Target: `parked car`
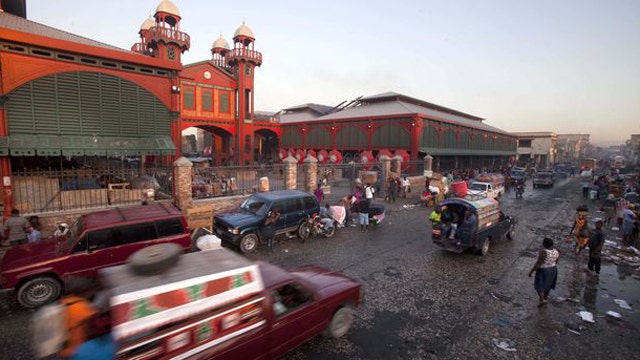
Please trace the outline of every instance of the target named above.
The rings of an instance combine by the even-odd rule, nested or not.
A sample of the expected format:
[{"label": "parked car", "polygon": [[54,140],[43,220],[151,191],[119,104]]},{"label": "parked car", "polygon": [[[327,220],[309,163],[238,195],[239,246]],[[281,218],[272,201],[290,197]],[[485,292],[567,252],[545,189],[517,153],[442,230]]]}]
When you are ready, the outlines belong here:
[{"label": "parked car", "polygon": [[275,236],[287,233],[295,233],[300,239],[304,240],[309,237],[310,228],[306,226],[306,219],[314,214],[320,214],[320,206],[316,197],[308,193],[297,190],[280,190],[274,191],[257,193],[250,196],[238,209],[228,212],[216,214],[213,221],[215,234],[224,242],[239,247],[242,252],[246,253],[255,251],[261,239],[261,228],[270,211],[278,208],[280,215],[275,224]]},{"label": "parked car", "polygon": [[[226,249],[205,251],[183,255],[176,261],[159,253],[151,247],[140,252],[154,252],[153,256],[139,255],[135,266],[123,265],[102,270],[102,279],[110,296],[111,318],[119,359],[181,358],[214,359],[276,359],[319,334],[335,338],[345,335],[352,325],[355,311],[362,301],[362,285],[339,272],[311,265],[286,270],[264,262],[253,262]],[[154,267],[161,275],[147,272],[156,258],[160,262],[171,264],[168,268]],[[135,269],[145,270],[145,274],[137,274]]]},{"label": "parked car", "polygon": [[505,188],[503,184],[499,183],[473,181],[468,188],[468,196],[476,198],[486,198],[493,199],[500,198],[504,194]]},{"label": "parked car", "polygon": [[171,204],[158,202],[150,205],[116,208],[82,215],[71,227],[69,232],[63,236],[46,239],[39,242],[20,245],[7,250],[0,266],[1,289],[13,289],[17,291],[17,300],[24,307],[37,307],[57,299],[62,291],[65,280],[70,276],[79,277],[95,278],[99,269],[124,263],[131,253],[150,245],[166,243],[177,243],[186,253],[191,247],[190,235],[186,220],[181,211]]},{"label": "parked car", "polygon": [[555,181],[555,176],[553,172],[547,172],[539,171],[533,179],[533,187],[535,188],[544,186],[545,187],[551,187],[554,185]]},{"label": "parked car", "polygon": [[471,250],[484,256],[489,252],[490,243],[504,239],[513,240],[515,236],[516,221],[513,217],[505,215],[499,208],[499,204],[496,200],[490,199],[471,200],[463,198],[449,198],[440,203],[439,206],[445,207],[450,211],[454,218],[454,223],[459,226],[462,222],[464,218],[464,214],[467,209],[472,209],[476,214],[477,220],[476,233],[471,235],[471,241],[467,244],[463,244],[457,239],[448,237],[443,231],[443,226],[434,226],[431,235],[433,242],[444,249],[450,251],[460,253],[466,250]]}]

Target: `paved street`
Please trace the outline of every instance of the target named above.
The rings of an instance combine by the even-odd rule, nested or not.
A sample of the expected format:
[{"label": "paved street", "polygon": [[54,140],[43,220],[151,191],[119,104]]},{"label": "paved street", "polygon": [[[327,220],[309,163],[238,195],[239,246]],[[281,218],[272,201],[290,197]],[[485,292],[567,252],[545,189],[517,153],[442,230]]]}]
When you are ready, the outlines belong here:
[{"label": "paved street", "polygon": [[[515,241],[493,242],[487,257],[467,253],[455,254],[442,251],[431,242],[427,208],[403,202],[388,205],[387,217],[381,226],[367,233],[358,232],[356,228],[340,229],[333,238],[311,238],[303,244],[294,239],[279,242],[273,255],[260,250],[249,257],[288,267],[312,263],[339,270],[364,283],[365,301],[357,312],[355,325],[345,338],[337,340],[319,337],[287,355],[287,359],[507,359],[580,359],[584,358],[633,359],[640,353],[640,314],[638,310],[640,295],[639,275],[628,268],[605,263],[599,279],[585,273],[587,256],[576,258],[565,241],[576,206],[582,202],[578,179],[560,180],[553,189],[532,189],[529,182],[524,198],[515,200],[510,192],[501,200],[504,213],[516,216],[519,222]],[[545,235],[556,239],[563,256],[559,264],[559,283],[547,307],[538,308],[532,278],[526,277]],[[17,308],[12,299],[4,296],[0,318],[0,345],[3,359],[29,359],[28,322],[31,311]],[[595,324],[583,322],[575,313],[585,309],[594,313]],[[614,303],[613,299],[626,299],[634,310],[624,310]],[[493,339],[507,342],[516,352],[503,350],[494,344]],[[616,320],[604,316],[609,309],[622,313],[622,319]],[[596,204],[590,204],[589,217],[597,217]],[[617,233],[607,230],[607,239],[614,240]]]}]

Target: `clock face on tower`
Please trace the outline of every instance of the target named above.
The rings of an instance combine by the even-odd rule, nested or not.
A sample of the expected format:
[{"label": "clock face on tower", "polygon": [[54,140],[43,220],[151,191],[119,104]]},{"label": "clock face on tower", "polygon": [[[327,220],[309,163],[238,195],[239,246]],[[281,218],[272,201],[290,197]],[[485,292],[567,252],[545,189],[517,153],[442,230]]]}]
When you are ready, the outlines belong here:
[{"label": "clock face on tower", "polygon": [[203,75],[206,80],[211,79],[211,73],[209,71],[205,71]]}]

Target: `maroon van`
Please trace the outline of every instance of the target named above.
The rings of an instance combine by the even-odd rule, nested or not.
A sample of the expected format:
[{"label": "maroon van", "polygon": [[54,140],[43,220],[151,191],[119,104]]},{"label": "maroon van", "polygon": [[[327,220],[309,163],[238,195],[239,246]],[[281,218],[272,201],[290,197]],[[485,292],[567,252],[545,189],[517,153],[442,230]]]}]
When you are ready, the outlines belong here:
[{"label": "maroon van", "polygon": [[129,255],[144,247],[164,243],[177,243],[186,252],[190,249],[191,241],[186,219],[180,210],[171,204],[159,202],[154,204],[112,209],[83,215],[73,224],[67,235],[61,237],[45,239],[37,243],[26,244],[11,248],[6,252],[0,267],[0,285],[2,289],[16,289],[18,302],[24,307],[37,307],[57,299],[62,292],[64,281],[70,276],[95,278],[99,269],[124,263]]}]

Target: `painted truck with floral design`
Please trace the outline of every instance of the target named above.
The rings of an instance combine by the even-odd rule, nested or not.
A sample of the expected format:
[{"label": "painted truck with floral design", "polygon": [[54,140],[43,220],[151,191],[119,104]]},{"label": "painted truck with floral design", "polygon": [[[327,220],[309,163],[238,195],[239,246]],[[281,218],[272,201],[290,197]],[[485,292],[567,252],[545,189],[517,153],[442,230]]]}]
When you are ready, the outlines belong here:
[{"label": "painted truck with floral design", "polygon": [[361,284],[339,273],[314,266],[305,266],[287,270],[262,262],[254,262],[225,249],[184,254],[168,270],[154,274],[138,275],[127,265],[103,269],[100,276],[109,290],[113,337],[117,340],[118,359],[275,359],[319,334],[334,337],[344,336],[352,324],[354,310],[361,302]]}]

